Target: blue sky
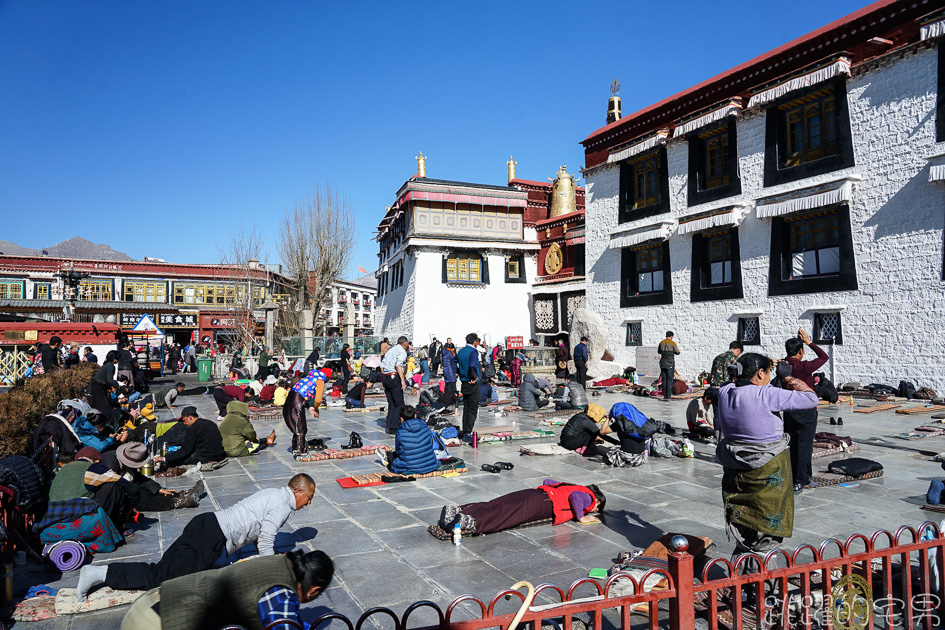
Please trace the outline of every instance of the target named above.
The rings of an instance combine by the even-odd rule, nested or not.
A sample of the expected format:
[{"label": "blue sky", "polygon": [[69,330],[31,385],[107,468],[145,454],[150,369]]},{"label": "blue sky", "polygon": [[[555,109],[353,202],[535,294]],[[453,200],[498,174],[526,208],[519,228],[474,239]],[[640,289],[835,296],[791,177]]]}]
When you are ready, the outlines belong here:
[{"label": "blue sky", "polygon": [[[48,246],[75,235],[106,243],[135,257],[154,256],[177,262],[217,262],[218,248],[240,224],[255,224],[273,240],[281,213],[326,181],[348,197],[357,217],[359,234],[351,276],[377,262],[372,232],[400,185],[416,171],[415,155],[425,152],[429,177],[504,185],[508,156],[514,154],[519,178],[546,180],[565,162],[571,172],[584,163],[579,141],[604,123],[610,81],[618,77],[626,115],[864,6],[865,2],[795,0],[788,11],[779,3],[691,2],[330,3],[293,1],[237,2],[0,0],[0,238],[30,247]],[[277,263],[274,244],[269,259]]]}]

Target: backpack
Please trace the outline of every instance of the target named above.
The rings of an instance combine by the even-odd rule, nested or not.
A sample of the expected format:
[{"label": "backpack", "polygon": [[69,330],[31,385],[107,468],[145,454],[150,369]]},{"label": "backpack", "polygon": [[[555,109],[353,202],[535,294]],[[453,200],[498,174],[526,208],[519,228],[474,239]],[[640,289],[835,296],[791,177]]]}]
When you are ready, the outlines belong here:
[{"label": "backpack", "polygon": [[913,398],[916,392],[916,388],[914,384],[909,381],[902,380],[901,382],[900,380],[897,396],[909,399]]},{"label": "backpack", "polygon": [[45,374],[45,369],[42,360],[42,353],[38,351],[32,358],[31,367],[32,375],[37,376]]}]

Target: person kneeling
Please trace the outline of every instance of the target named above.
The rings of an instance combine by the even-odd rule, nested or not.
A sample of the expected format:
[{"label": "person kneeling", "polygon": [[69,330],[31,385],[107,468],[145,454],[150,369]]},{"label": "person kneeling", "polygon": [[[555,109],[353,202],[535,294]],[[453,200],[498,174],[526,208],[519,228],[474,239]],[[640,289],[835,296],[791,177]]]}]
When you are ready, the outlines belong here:
[{"label": "person kneeling", "polygon": [[436,470],[440,465],[435,452],[439,447],[433,433],[426,423],[416,417],[414,406],[405,406],[401,413],[402,423],[396,432],[395,445],[394,451],[383,451],[379,449],[378,453],[391,472],[402,474],[410,473],[417,474],[424,474]]},{"label": "person kneeling", "polygon": [[366,382],[358,376],[353,377],[354,384],[349,390],[345,397],[345,407],[349,409],[354,408],[365,408],[365,397],[367,389],[373,385],[373,382]]},{"label": "person kneeling", "polygon": [[167,626],[176,628],[257,627],[269,626],[275,622],[300,622],[300,605],[312,601],[322,594],[333,578],[334,568],[332,561],[323,551],[318,550],[306,553],[295,549],[287,554],[256,558],[220,569],[214,569],[173,579],[143,594],[126,613],[121,626],[125,630],[137,630]]},{"label": "person kneeling", "polygon": [[237,401],[231,401],[226,408],[227,414],[219,426],[219,430],[224,451],[227,457],[246,457],[275,443],[275,431],[273,430],[268,437],[261,440],[257,438],[257,433],[248,419],[248,404]]},{"label": "person kneeling", "polygon": [[596,404],[590,404],[586,412],[576,414],[570,418],[561,431],[560,445],[567,449],[578,453],[586,457],[592,457],[606,454],[611,448],[601,444],[597,444],[597,437],[618,446],[622,443],[609,434],[614,432],[608,421],[607,410]]}]

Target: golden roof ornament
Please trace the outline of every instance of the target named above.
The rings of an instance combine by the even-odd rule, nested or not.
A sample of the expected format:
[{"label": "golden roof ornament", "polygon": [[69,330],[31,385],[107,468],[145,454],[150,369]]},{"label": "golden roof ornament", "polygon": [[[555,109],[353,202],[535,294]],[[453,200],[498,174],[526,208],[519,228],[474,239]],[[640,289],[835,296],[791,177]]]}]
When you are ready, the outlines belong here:
[{"label": "golden roof ornament", "polygon": [[517,163],[510,154],[510,159],[506,162],[508,169],[508,182],[510,183],[516,178],[516,174],[515,167]]},{"label": "golden roof ornament", "polygon": [[620,84],[615,78],[611,85],[610,90],[612,94],[608,102],[607,123],[609,124],[620,119],[622,115],[621,108],[621,99],[619,96]]},{"label": "golden roof ornament", "polygon": [[575,191],[576,179],[566,172],[566,165],[562,165],[558,171],[554,180],[549,179],[549,181],[553,181],[550,218],[554,218],[560,216],[571,213],[576,211],[576,202]]},{"label": "golden roof ornament", "polygon": [[428,157],[423,155],[422,151],[420,151],[418,156],[415,157],[418,163],[418,176],[421,178],[426,178],[426,173],[425,162]]}]

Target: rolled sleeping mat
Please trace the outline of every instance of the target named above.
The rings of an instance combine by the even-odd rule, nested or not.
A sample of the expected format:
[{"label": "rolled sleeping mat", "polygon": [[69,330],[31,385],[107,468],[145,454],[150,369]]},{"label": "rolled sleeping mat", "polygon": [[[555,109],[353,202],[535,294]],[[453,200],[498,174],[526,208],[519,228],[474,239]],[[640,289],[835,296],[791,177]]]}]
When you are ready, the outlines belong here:
[{"label": "rolled sleeping mat", "polygon": [[60,541],[53,544],[47,544],[44,548],[43,555],[49,559],[60,571],[65,572],[77,570],[84,564],[87,553],[85,546],[82,543],[74,541]]}]

